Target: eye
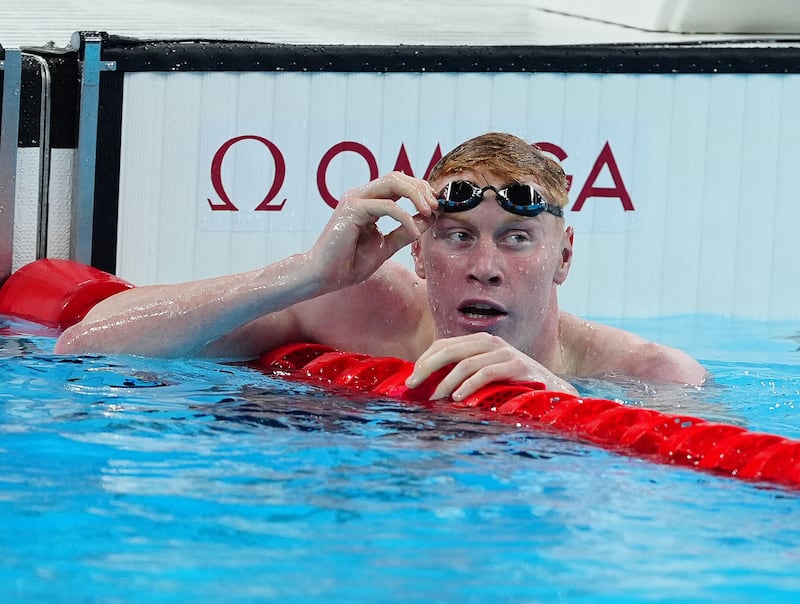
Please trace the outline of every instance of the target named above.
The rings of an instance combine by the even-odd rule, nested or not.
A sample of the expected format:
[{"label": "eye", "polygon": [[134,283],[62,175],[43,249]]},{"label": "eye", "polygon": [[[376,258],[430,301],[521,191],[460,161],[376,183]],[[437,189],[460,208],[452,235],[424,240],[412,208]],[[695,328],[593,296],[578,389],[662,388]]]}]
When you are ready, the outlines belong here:
[{"label": "eye", "polygon": [[530,250],[532,248],[536,245],[536,241],[532,233],[525,231],[515,230],[504,233],[498,242],[500,247],[510,251],[517,252]]},{"label": "eye", "polygon": [[506,235],[505,239],[511,242],[520,244],[532,241],[532,237],[527,233],[521,232],[509,233],[511,234]]},{"label": "eye", "polygon": [[474,243],[475,237],[471,231],[458,222],[444,220],[434,226],[432,234],[434,240],[438,240],[452,250],[460,250],[468,248]]},{"label": "eye", "polygon": [[533,238],[530,233],[526,233],[525,231],[514,231],[510,233],[506,233],[503,237],[503,240],[513,244],[522,244],[532,242]]},{"label": "eye", "polygon": [[448,231],[445,235],[446,240],[452,243],[457,244],[463,244],[470,243],[473,239],[472,235],[468,232],[464,230],[457,230],[453,229],[453,230]]}]

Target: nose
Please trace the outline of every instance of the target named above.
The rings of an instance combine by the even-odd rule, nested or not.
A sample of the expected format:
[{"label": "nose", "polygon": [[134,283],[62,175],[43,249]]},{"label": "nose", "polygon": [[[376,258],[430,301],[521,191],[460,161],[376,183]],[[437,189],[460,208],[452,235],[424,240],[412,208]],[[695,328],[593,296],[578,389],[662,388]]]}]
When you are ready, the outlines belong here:
[{"label": "nose", "polygon": [[470,253],[468,272],[468,279],[486,285],[497,286],[503,283],[504,279],[501,255],[494,242],[491,237],[481,237],[473,247]]}]

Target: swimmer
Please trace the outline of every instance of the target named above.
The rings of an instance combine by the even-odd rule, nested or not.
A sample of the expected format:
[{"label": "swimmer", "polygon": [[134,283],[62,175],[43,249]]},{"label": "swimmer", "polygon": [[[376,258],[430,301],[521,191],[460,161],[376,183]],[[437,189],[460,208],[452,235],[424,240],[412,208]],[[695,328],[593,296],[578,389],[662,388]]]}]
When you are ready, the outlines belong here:
[{"label": "swimmer", "polygon": [[[645,340],[629,332],[576,317],[559,309],[558,288],[568,276],[573,254],[573,228],[565,225],[563,209],[567,203],[566,175],[559,164],[536,147],[511,134],[486,133],[462,143],[439,161],[426,181],[395,171],[345,193],[314,245],[307,251],[252,271],[179,284],[135,287],[98,303],[82,321],[64,331],[56,345],[56,353],[126,353],[165,357],[204,357],[222,360],[244,360],[293,341],[313,341],[341,349],[376,356],[393,356],[416,362],[406,385],[413,388],[438,369],[454,365],[431,397],[461,400],[493,381],[540,381],[553,391],[575,392],[570,378],[622,375],[644,381],[699,385],[707,378],[703,366],[681,351]],[[412,246],[413,272],[389,259],[404,246]],[[382,233],[376,222],[386,216],[398,225]],[[415,207],[412,215],[395,202],[406,197]]]}]

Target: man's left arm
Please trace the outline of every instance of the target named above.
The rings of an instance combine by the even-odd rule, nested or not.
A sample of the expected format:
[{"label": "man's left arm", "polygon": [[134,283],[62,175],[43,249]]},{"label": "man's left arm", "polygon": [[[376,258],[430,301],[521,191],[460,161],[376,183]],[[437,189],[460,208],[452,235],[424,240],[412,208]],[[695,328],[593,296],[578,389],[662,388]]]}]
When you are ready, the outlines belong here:
[{"label": "man's left arm", "polygon": [[646,340],[630,332],[613,327],[577,319],[581,327],[573,331],[570,344],[576,360],[572,373],[581,376],[623,375],[647,381],[663,382],[698,386],[703,384],[708,376],[707,370],[693,358],[681,350]]},{"label": "man's left arm", "polygon": [[688,385],[702,385],[708,377],[708,372],[694,359],[682,351],[653,342],[644,342],[634,346],[627,354],[621,356],[620,363],[620,372],[638,378],[648,381],[678,383]]}]

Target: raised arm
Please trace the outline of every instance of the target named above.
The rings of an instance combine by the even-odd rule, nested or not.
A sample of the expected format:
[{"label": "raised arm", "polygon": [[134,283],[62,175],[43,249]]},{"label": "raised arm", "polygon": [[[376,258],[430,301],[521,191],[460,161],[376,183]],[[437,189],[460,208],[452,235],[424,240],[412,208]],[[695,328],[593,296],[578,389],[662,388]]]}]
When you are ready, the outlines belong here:
[{"label": "raised arm", "polygon": [[[170,357],[206,354],[211,351],[218,357],[241,358],[255,355],[253,330],[260,333],[276,332],[272,339],[274,345],[297,335],[293,331],[296,320],[294,305],[364,281],[398,250],[418,238],[437,202],[429,185],[424,181],[395,172],[346,192],[314,246],[308,251],[253,271],[187,283],[134,288],[113,296],[94,307],[82,321],[64,332],[55,346],[58,353],[119,352]],[[386,235],[378,230],[377,220],[388,215],[400,224]],[[409,198],[420,214],[412,216],[394,202],[401,197]]]}]

